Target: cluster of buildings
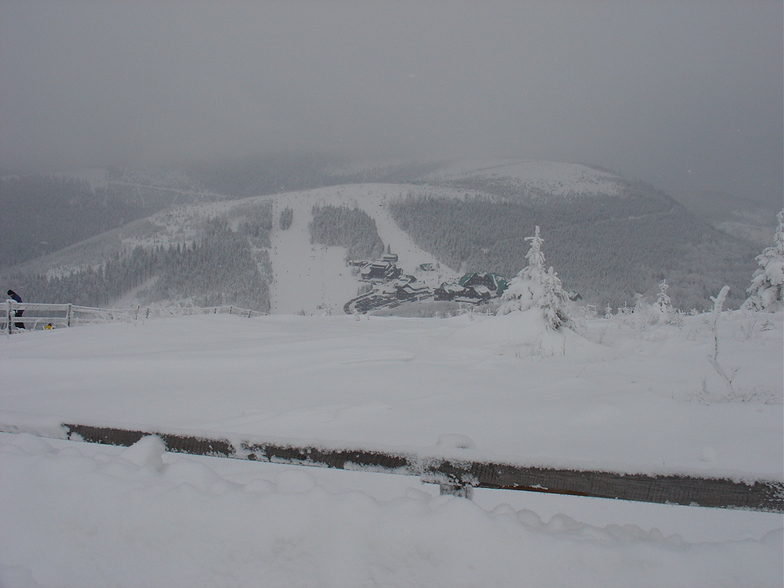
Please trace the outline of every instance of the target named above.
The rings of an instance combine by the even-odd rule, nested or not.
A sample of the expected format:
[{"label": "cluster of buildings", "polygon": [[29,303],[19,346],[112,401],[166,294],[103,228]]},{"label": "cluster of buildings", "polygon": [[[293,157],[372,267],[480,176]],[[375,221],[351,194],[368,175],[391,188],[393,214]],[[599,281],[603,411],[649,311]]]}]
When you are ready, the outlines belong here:
[{"label": "cluster of buildings", "polygon": [[[435,291],[419,280],[414,275],[406,274],[397,266],[398,254],[387,253],[380,259],[373,261],[353,261],[348,263],[358,267],[362,282],[374,285],[371,290],[346,303],[344,310],[348,313],[363,313],[382,308],[392,308],[406,301],[424,300],[429,298],[479,304],[501,295],[507,286],[507,279],[492,273],[467,273],[455,283],[442,283]],[[436,265],[429,263],[419,265],[418,271],[436,271]]]}]

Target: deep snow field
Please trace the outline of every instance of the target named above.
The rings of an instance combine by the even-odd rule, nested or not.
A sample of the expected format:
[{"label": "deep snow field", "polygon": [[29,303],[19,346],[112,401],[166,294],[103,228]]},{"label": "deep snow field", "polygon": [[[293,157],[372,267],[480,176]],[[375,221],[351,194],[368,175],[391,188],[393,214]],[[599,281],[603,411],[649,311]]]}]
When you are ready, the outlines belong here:
[{"label": "deep snow field", "polygon": [[[547,334],[531,312],[492,317],[477,314],[444,319],[274,315],[251,319],[222,315],[183,317],[16,334],[0,339],[0,430],[15,426],[47,433],[63,422],[247,436],[327,445],[438,453],[521,463],[636,472],[783,480],[782,314],[723,312],[718,323],[719,365],[734,377],[731,392],[708,360],[715,350],[710,315],[684,317],[682,326],[650,324],[633,315],[586,319],[576,333]],[[438,495],[438,488],[411,477],[288,466],[164,453],[159,438],[149,437],[127,449],[4,433],[0,439],[0,586],[604,586],[782,586],[783,515],[478,489],[472,499]],[[471,438],[473,449],[458,449],[438,442],[456,435]]]}]

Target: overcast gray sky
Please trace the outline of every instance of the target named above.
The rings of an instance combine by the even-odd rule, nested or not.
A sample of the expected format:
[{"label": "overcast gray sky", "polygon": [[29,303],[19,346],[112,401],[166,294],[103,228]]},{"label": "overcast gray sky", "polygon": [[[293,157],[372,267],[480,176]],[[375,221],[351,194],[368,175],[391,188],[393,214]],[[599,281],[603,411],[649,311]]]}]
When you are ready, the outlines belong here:
[{"label": "overcast gray sky", "polygon": [[749,197],[781,201],[784,152],[783,9],[781,1],[721,0],[450,1],[147,1],[0,0],[0,167],[42,169],[250,155],[271,150],[314,149],[368,157],[515,157],[574,161],[603,166],[669,190],[717,189]]}]

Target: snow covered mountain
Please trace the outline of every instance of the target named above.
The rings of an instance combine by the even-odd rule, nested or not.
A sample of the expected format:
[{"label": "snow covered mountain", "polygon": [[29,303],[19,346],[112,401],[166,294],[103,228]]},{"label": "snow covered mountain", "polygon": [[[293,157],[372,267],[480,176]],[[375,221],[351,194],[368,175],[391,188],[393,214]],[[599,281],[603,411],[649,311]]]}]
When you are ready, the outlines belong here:
[{"label": "snow covered mountain", "polygon": [[[139,247],[148,250],[169,250],[206,241],[205,225],[211,221],[225,221],[230,232],[237,232],[252,242],[247,250],[234,255],[231,260],[217,260],[207,257],[202,261],[228,265],[244,253],[250,254],[257,266],[259,283],[266,282],[269,286],[269,298],[260,308],[274,313],[305,314],[340,312],[347,301],[357,296],[360,284],[358,276],[346,263],[347,247],[312,244],[310,228],[314,207],[340,207],[362,210],[374,221],[376,230],[385,247],[399,255],[398,266],[411,274],[422,264],[439,265],[437,259],[417,246],[394,222],[386,207],[388,201],[422,189],[414,186],[372,184],[338,186],[305,191],[179,207],[165,210],[14,268],[17,276],[45,275],[50,280],[94,271],[109,260],[126,258]],[[102,304],[125,305],[138,303],[139,291],[150,286],[149,279],[126,289]],[[453,270],[443,266],[440,271],[420,273],[420,280],[433,287],[458,277]],[[264,218],[263,238],[251,237],[242,223],[261,214]],[[188,302],[184,288],[156,302]],[[281,229],[280,218],[286,208],[290,211],[292,223]],[[214,267],[201,264],[194,267],[194,274],[215,271]],[[35,292],[40,280],[18,288]],[[217,300],[218,303],[249,304],[240,300]],[[216,290],[232,288],[230,284],[216,284]],[[148,273],[151,280],[158,278],[153,267]],[[31,278],[6,278],[21,281]],[[73,302],[73,286],[69,297]],[[84,290],[77,283],[75,289]]]},{"label": "snow covered mountain", "polygon": [[[724,283],[732,287],[730,306],[740,303],[758,252],[753,246],[714,230],[662,192],[601,169],[573,163],[513,161],[408,162],[342,166],[309,159],[299,164],[236,165],[226,168],[169,170],[154,176],[128,170],[107,175],[93,171],[65,185],[93,196],[73,199],[77,218],[95,216],[97,207],[116,222],[120,215],[108,212],[135,202],[132,216],[145,216],[3,271],[2,280],[31,300],[73,302],[97,306],[159,303],[232,304],[270,312],[314,314],[342,312],[344,304],[370,287],[360,281],[359,268],[346,264],[349,258],[363,257],[357,243],[373,240],[396,258],[399,271],[432,289],[467,272],[492,272],[510,277],[524,266],[525,238],[541,225],[546,256],[568,289],[594,304],[618,306],[633,303],[635,293],[652,294],[661,280],[667,278],[675,304],[683,308],[705,308]],[[259,195],[236,199],[231,196],[256,191]],[[273,180],[261,172],[276,169]],[[297,185],[309,188],[293,191],[284,188]],[[363,254],[377,257],[378,249]],[[124,192],[105,192],[111,186]]]},{"label": "snow covered mountain", "polygon": [[495,160],[487,161],[472,161],[468,160],[443,165],[430,174],[426,175],[424,179],[440,183],[473,181],[488,184],[505,182],[518,191],[520,197],[546,198],[551,197],[621,196],[625,180],[616,174],[602,169],[574,163],[543,161]]}]

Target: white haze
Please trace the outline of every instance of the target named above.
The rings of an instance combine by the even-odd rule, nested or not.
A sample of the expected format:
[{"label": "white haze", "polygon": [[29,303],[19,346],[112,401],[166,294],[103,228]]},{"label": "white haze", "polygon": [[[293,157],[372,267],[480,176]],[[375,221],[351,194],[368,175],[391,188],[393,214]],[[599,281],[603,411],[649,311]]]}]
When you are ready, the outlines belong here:
[{"label": "white haze", "polygon": [[532,158],[582,162],[606,167],[674,192],[705,188],[780,203],[782,190],[782,3],[777,1],[593,2],[153,2],[67,1],[53,3],[32,0],[0,3],[0,169],[31,171],[83,166],[154,163],[193,158],[235,157],[280,150],[320,150],[352,156],[437,158],[459,156]]}]

